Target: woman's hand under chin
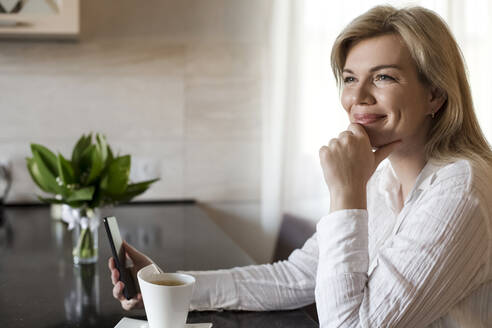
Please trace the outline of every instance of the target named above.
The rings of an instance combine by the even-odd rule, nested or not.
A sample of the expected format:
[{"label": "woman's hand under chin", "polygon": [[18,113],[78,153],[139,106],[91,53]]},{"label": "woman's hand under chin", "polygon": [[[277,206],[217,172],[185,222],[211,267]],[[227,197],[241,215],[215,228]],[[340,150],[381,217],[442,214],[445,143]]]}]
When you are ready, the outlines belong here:
[{"label": "woman's hand under chin", "polygon": [[332,139],[326,146],[321,147],[319,152],[321,165],[324,175],[324,179],[330,190],[331,207],[330,212],[342,209],[366,209],[366,184],[376,169],[380,162],[388,156],[400,143],[399,140],[378,148],[377,150],[373,152],[368,135],[362,125],[353,123],[336,138]]}]

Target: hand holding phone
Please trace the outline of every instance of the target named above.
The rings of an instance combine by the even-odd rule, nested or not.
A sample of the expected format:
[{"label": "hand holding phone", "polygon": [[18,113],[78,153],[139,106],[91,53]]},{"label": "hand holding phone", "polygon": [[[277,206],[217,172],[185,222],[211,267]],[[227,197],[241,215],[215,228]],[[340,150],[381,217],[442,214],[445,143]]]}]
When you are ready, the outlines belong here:
[{"label": "hand holding phone", "polygon": [[126,256],[125,251],[121,237],[116,217],[113,216],[104,218],[103,221],[105,226],[113,256],[116,267],[120,274],[119,280],[123,282],[125,286],[123,292],[124,295],[128,300],[136,296],[137,290],[135,283],[129,270],[126,266]]}]

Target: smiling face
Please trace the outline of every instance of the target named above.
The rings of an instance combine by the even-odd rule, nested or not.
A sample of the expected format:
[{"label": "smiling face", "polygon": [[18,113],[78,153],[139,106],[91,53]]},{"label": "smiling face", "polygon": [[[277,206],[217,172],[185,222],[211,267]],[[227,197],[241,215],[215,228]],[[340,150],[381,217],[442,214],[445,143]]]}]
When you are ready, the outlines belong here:
[{"label": "smiling face", "polygon": [[394,141],[402,140],[399,150],[415,151],[419,149],[423,150],[431,122],[430,114],[439,108],[429,88],[419,80],[416,66],[408,49],[400,37],[394,34],[388,34],[359,41],[352,46],[348,53],[343,71],[343,88],[341,100],[351,122],[362,124],[368,134],[373,147],[379,147]]}]

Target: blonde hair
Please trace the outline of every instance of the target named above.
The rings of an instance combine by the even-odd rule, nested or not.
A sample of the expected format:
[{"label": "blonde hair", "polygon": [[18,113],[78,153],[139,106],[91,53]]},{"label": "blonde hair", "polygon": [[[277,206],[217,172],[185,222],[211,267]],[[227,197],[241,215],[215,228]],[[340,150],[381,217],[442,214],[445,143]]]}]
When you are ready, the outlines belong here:
[{"label": "blonde hair", "polygon": [[446,23],[433,11],[418,6],[399,9],[387,5],[374,7],[355,19],[339,34],[332,48],[331,59],[332,67],[339,89],[343,83],[342,72],[348,52],[353,44],[360,40],[391,33],[399,35],[407,46],[416,64],[420,80],[425,84],[440,89],[448,98],[436,114],[429,134],[425,150],[428,159],[438,162],[445,163],[461,158],[469,159],[476,163],[491,167],[492,163],[492,152],[481,130],[474,112],[473,103],[462,54]]}]

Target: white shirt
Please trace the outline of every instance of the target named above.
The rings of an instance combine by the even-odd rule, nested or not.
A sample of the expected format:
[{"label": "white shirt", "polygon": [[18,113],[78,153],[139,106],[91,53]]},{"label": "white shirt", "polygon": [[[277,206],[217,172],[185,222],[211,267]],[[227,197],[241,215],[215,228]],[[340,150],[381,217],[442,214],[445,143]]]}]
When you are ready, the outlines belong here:
[{"label": "white shirt", "polygon": [[400,194],[400,185],[389,163],[381,166],[371,178],[367,186],[368,210],[340,210],[323,217],[318,223],[316,232],[301,249],[294,250],[287,261],[222,270],[190,272],[197,280],[191,303],[191,310],[235,309],[259,311],[297,308],[316,302],[321,327],[467,327],[492,327],[491,223],[492,185],[483,173],[464,159],[442,167],[428,163],[418,177],[414,187],[403,204]]}]

